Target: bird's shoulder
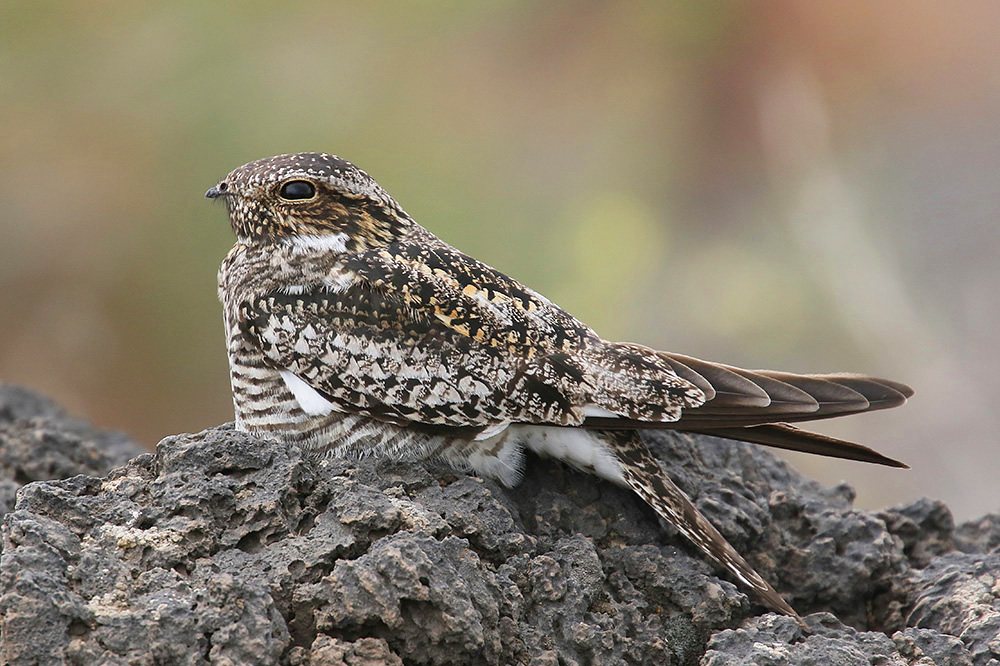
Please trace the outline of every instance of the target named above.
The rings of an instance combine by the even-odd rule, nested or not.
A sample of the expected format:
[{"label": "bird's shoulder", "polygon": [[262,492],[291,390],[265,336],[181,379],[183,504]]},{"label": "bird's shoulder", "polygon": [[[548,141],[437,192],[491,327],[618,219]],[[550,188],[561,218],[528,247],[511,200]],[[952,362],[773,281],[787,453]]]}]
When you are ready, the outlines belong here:
[{"label": "bird's shoulder", "polygon": [[345,265],[372,289],[399,299],[408,307],[486,346],[526,352],[531,355],[570,350],[599,341],[597,335],[586,325],[535,291],[481,261],[463,253],[425,231],[404,238],[380,248],[375,248],[350,256]]}]

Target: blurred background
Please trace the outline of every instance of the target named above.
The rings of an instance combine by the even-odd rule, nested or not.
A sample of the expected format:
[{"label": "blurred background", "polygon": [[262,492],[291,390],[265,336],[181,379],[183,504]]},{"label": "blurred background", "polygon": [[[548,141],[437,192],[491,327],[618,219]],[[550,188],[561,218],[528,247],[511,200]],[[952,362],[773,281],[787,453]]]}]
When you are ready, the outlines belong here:
[{"label": "blurred background", "polygon": [[124,430],[151,447],[166,434],[202,429],[233,418],[215,271],[233,241],[223,208],[202,198],[206,189],[245,161],[278,153],[310,150],[338,153],[371,173],[418,221],[451,243],[534,287],[607,336],[739,365],[805,372],[858,371],[906,381],[919,392],[905,408],[821,425],[822,432],[862,441],[913,465],[909,473],[795,455],[795,466],[826,483],[849,480],[864,507],[886,506],[926,495],[946,500],[960,520],[1000,509],[1000,353],[1000,4],[993,2],[793,2],[633,3],[592,2],[266,3],[12,0],[0,8],[0,379],[39,389],[98,425]]}]

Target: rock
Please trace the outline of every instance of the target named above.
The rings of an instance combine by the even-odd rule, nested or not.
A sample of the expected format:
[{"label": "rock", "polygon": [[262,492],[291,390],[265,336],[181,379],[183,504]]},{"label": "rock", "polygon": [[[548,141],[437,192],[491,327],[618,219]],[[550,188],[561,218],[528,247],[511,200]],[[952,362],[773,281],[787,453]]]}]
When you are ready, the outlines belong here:
[{"label": "rock", "polygon": [[702,666],[733,666],[763,663],[773,666],[847,666],[857,664],[883,664],[887,666],[905,666],[911,662],[900,655],[892,639],[880,631],[862,632],[844,625],[832,614],[818,613],[809,618],[810,633],[806,636],[792,619],[771,614],[749,619],[739,629],[722,631],[712,637],[705,655],[701,662]]},{"label": "rock", "polygon": [[973,664],[1000,663],[1000,558],[1000,552],[986,554],[953,552],[937,557],[925,569],[908,572],[908,581],[916,593],[908,618],[910,626],[934,630],[940,633],[960,637]]},{"label": "rock", "polygon": [[[822,488],[757,446],[665,432],[648,438],[667,470],[733,543],[807,618],[809,634],[788,618],[765,612],[627,491],[548,461],[530,457],[523,484],[512,490],[440,467],[375,461],[309,460],[297,449],[236,432],[230,425],[163,439],[154,455],[142,455],[103,476],[76,447],[121,445],[98,434],[62,438],[56,468],[72,478],[28,483],[5,521],[0,577],[3,663],[346,664],[738,664],[992,664],[1000,647],[998,618],[1000,521],[988,518],[956,529],[945,506],[927,500],[879,512],[855,511],[849,487]],[[67,416],[40,402],[19,412],[34,431],[68,432]],[[9,468],[34,469],[24,461]]]},{"label": "rock", "polygon": [[5,515],[13,509],[17,489],[32,481],[66,478],[78,474],[103,475],[116,466],[125,464],[130,458],[148,452],[123,434],[95,429],[81,420],[70,417],[56,404],[44,397],[22,388],[0,383],[0,515]]}]

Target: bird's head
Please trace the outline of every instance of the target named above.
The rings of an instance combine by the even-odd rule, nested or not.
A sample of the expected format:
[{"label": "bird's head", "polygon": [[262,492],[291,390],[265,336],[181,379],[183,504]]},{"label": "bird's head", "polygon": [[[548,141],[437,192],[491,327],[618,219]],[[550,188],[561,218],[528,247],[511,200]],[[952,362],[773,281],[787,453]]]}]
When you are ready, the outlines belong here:
[{"label": "bird's head", "polygon": [[366,173],[345,160],[325,153],[299,153],[275,156],[251,162],[235,169],[205,194],[207,198],[225,200],[233,230],[243,243],[294,243],[303,239],[351,251],[388,244],[402,233],[413,222],[391,197]]}]

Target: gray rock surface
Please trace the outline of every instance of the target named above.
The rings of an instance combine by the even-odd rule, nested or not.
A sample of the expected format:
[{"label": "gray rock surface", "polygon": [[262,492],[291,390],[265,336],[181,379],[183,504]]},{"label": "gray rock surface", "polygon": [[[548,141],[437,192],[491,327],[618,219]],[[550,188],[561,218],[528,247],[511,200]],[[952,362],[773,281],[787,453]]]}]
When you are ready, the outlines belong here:
[{"label": "gray rock surface", "polygon": [[[298,450],[238,433],[230,425],[164,439],[154,454],[143,454],[103,476],[102,464],[123,461],[124,439],[92,433],[43,400],[13,408],[0,389],[0,435],[28,452],[35,446],[53,460],[43,468],[72,478],[27,483],[4,524],[0,579],[3,663],[18,664],[535,664],[996,664],[1000,654],[1000,522],[995,515],[955,528],[946,507],[929,499],[877,513],[854,510],[850,487],[821,488],[757,446],[667,433],[649,439],[668,471],[725,534],[806,618],[812,632],[805,634],[792,620],[762,611],[627,491],[547,461],[531,458],[523,484],[512,490],[433,466],[304,459]],[[4,457],[11,484],[43,478],[26,457]]]},{"label": "gray rock surface", "polygon": [[0,515],[5,515],[13,509],[17,489],[28,482],[65,478],[79,474],[102,475],[146,450],[121,433],[98,430],[81,420],[71,417],[49,399],[20,387],[0,383]]}]

